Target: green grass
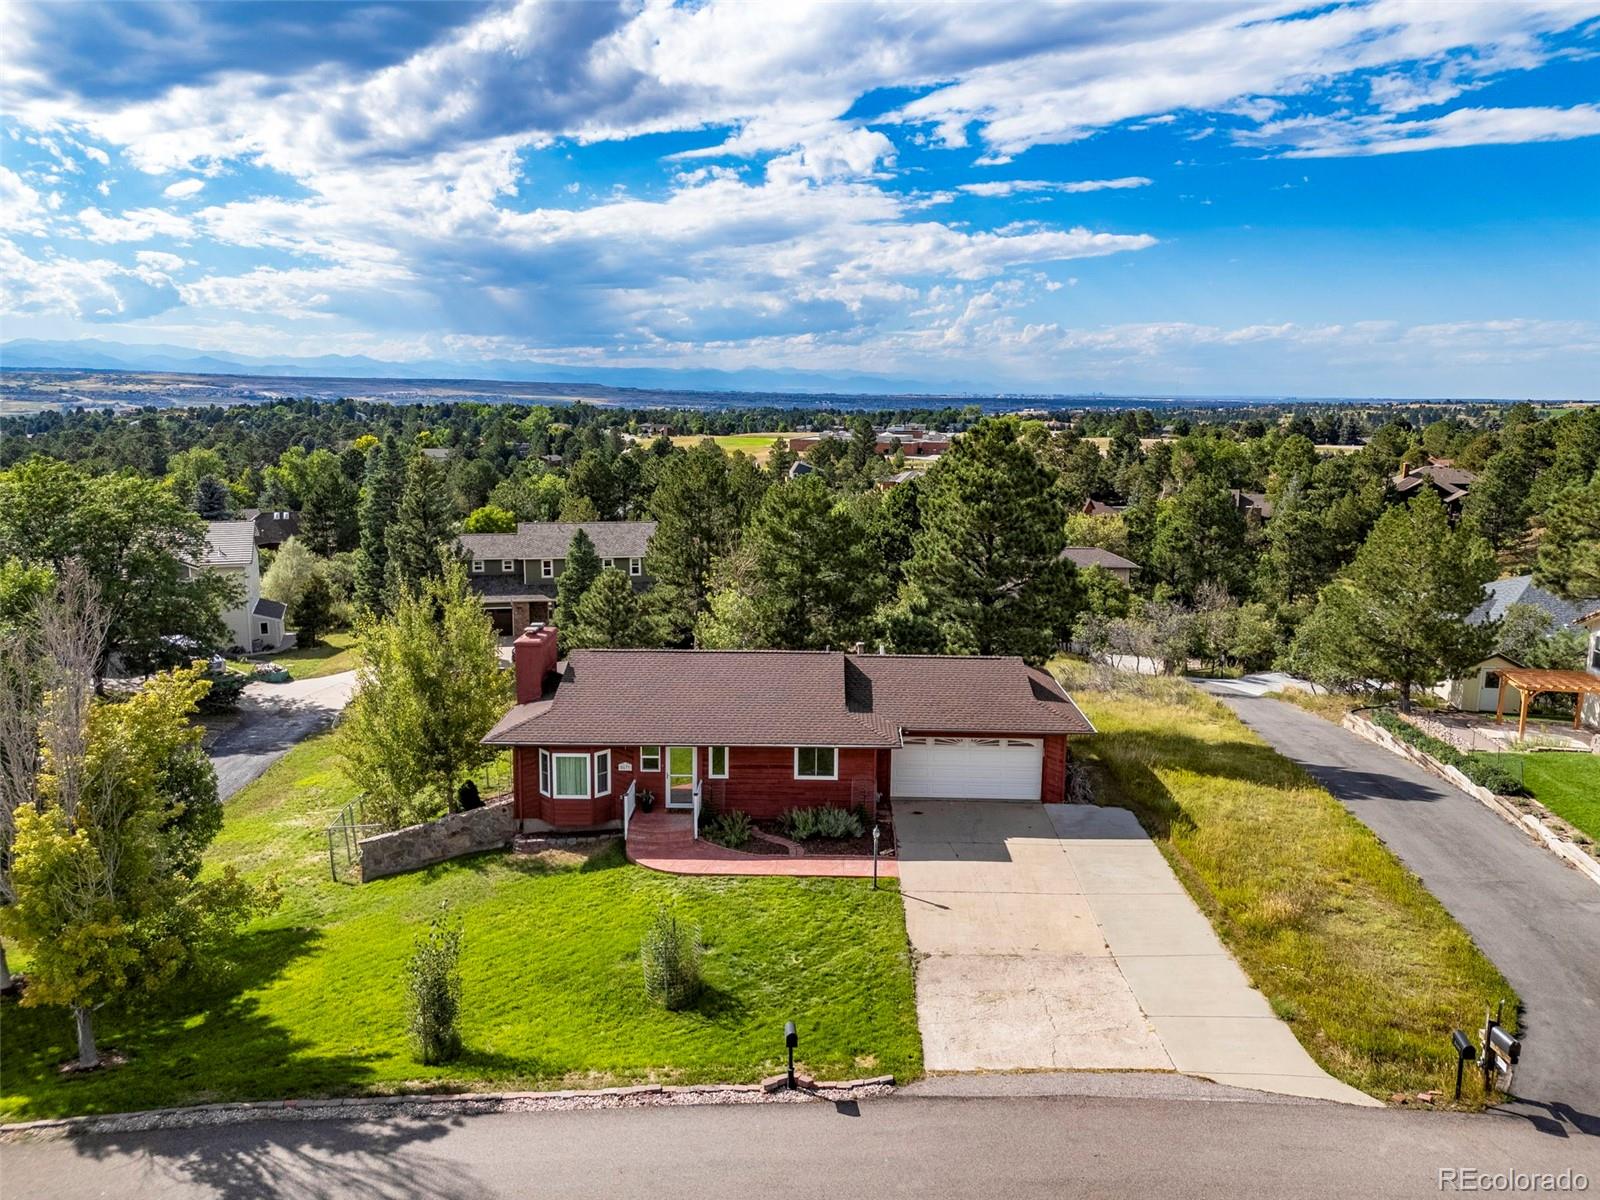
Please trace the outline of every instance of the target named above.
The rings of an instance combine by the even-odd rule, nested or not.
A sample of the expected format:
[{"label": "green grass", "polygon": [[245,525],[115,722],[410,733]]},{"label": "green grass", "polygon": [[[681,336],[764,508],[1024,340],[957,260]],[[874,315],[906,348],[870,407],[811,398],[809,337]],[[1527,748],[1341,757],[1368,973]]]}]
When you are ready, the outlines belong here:
[{"label": "green grass", "polygon": [[1505,758],[1517,758],[1521,764],[1521,777],[1524,788],[1542,804],[1596,841],[1600,843],[1600,755],[1554,751],[1513,755],[1479,753],[1472,756],[1506,767]]},{"label": "green grass", "polygon": [[357,665],[356,638],[351,631],[327,633],[316,647],[294,649],[252,661],[234,661],[229,664],[236,669],[248,672],[265,662],[275,662],[284,667],[294,680],[315,678],[355,669]]},{"label": "green grass", "polygon": [[1251,978],[1317,1061],[1333,1075],[1377,1097],[1453,1086],[1454,1058],[1448,1040],[1452,1028],[1474,1029],[1486,1005],[1505,997],[1514,1010],[1515,993],[1460,926],[1377,838],[1295,765],[1276,753],[1223,706],[1178,680],[1129,681],[1127,694],[1075,689],[1075,696],[1101,732],[1083,748],[1099,765],[1101,801],[1132,808]]},{"label": "green grass", "polygon": [[[922,1072],[911,970],[899,895],[892,881],[875,893],[864,880],[676,878],[629,865],[615,848],[588,860],[572,853],[525,858],[489,853],[361,886],[330,882],[323,828],[351,793],[337,769],[330,737],[308,740],[232,801],[209,863],[232,863],[253,877],[276,873],[285,894],[281,909],[247,928],[235,947],[240,966],[230,978],[204,989],[186,988],[166,1006],[138,1012],[105,1010],[98,1021],[101,1046],[128,1055],[127,1064],[83,1078],[61,1077],[55,1067],[73,1055],[70,1018],[60,1009],[5,1007],[0,1114],[12,1120],[212,1101],[428,1089],[599,1086],[632,1081],[752,1081],[779,1069],[784,1020],[795,1019],[801,1034],[799,1058],[820,1078],[884,1072],[911,1079]],[[448,1067],[418,1066],[405,1036],[402,968],[416,934],[446,901],[464,919],[464,1058]],[[638,957],[640,934],[662,904],[700,928],[707,943],[705,998],[694,1010],[671,1014],[645,1001]]]},{"label": "green grass", "polygon": [[[794,435],[774,433],[753,433],[755,434],[715,435],[710,438],[729,453],[742,451],[761,462],[765,462],[774,441],[779,438],[786,438]],[[672,438],[674,445],[691,446],[704,440],[706,435],[683,435]]]}]

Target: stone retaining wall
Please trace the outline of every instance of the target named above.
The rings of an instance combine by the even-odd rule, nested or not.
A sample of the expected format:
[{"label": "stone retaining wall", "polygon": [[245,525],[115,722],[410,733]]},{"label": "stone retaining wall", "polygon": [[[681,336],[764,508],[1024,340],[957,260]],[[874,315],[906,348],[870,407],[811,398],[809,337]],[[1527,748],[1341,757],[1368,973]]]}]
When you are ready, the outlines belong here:
[{"label": "stone retaining wall", "polygon": [[490,801],[481,808],[447,815],[434,821],[370,837],[359,842],[362,883],[470,854],[510,845],[516,831],[512,797]]}]

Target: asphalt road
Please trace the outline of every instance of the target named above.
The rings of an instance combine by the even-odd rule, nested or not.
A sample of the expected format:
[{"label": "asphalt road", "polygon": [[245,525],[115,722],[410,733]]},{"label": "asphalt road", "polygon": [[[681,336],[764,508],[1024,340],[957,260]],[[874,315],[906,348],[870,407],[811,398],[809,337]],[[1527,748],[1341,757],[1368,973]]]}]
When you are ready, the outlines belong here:
[{"label": "asphalt road", "polygon": [[1338,726],[1282,701],[1234,696],[1208,686],[1281,753],[1303,766],[1403,860],[1472,936],[1520,994],[1524,1004],[1522,1061],[1513,1084],[1520,1099],[1600,1134],[1600,889],[1471,797],[1403,759]]},{"label": "asphalt road", "polygon": [[362,1200],[491,1200],[498,1197],[630,1197],[750,1200],[751,1196],[1003,1197],[1007,1200],[1084,1196],[1313,1198],[1440,1196],[1440,1169],[1583,1173],[1590,1189],[1600,1188],[1600,1139],[1554,1136],[1519,1118],[1388,1111],[1322,1104],[1284,1105],[1224,1101],[1063,1098],[914,1099],[902,1096],[836,1107],[830,1104],[644,1109],[352,1122],[334,1121],[271,1123],[15,1144],[0,1148],[5,1195],[34,1200],[353,1197]]},{"label": "asphalt road", "polygon": [[282,684],[250,683],[244,691],[237,721],[213,742],[208,752],[217,775],[219,799],[226,800],[260,774],[302,740],[331,726],[354,690],[355,672],[351,671]]}]

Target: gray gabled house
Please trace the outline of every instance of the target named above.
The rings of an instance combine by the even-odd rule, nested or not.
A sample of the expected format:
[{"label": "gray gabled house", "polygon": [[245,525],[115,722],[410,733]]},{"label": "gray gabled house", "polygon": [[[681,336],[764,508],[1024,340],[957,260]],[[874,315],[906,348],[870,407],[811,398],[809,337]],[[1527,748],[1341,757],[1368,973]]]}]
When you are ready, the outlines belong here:
[{"label": "gray gabled house", "polygon": [[557,522],[521,522],[514,534],[461,534],[460,545],[469,558],[469,581],[499,633],[511,636],[533,623],[551,621],[560,577],[565,571],[567,553],[576,532],[582,529],[594,543],[603,568],[618,569],[632,579],[636,592],[646,589],[650,581],[644,570],[644,557],[657,523],[651,521],[602,521],[577,523]]}]

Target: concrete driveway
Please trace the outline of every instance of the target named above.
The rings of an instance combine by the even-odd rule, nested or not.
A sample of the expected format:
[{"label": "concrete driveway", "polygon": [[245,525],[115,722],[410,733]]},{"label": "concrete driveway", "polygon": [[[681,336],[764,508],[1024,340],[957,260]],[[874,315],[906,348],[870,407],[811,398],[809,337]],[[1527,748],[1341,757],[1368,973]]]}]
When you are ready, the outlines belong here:
[{"label": "concrete driveway", "polygon": [[237,721],[218,736],[207,750],[217,775],[219,799],[227,800],[305,738],[332,726],[354,692],[356,671],[349,671],[281,684],[251,682],[243,689]]},{"label": "concrete driveway", "polygon": [[952,800],[895,802],[900,877],[909,937],[918,958],[916,989],[925,1065],[930,1072],[1047,1069],[1178,1070],[1240,1087],[1363,1104],[1377,1102],[1330,1077],[1315,1064],[1233,960],[1131,813],[1124,809]]}]

